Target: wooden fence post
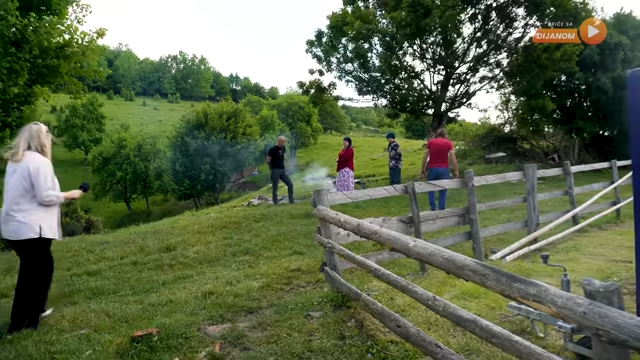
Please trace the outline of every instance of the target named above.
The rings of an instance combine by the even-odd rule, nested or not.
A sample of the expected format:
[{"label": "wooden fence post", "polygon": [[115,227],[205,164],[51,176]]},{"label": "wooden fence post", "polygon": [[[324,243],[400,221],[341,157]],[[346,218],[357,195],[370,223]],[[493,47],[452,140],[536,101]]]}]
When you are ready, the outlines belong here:
[{"label": "wooden fence post", "polygon": [[472,169],[465,170],[465,180],[467,192],[468,204],[468,216],[473,250],[475,258],[480,261],[484,261],[484,252],[481,233],[480,232],[480,225],[478,211],[476,191],[474,181],[474,173]]},{"label": "wooden fence post", "polygon": [[[617,160],[612,160],[611,162],[612,176],[612,184],[617,182],[619,179],[619,174]],[[617,187],[614,189],[615,201],[615,205],[619,204],[621,201],[620,193],[620,189],[621,188]],[[621,215],[621,208],[620,208],[616,210],[616,215],[617,219],[620,219]]]},{"label": "wooden fence post", "polygon": [[[526,200],[527,222],[527,228],[528,234],[532,234],[538,230],[539,224],[539,216],[537,202],[537,164],[525,164],[524,174],[526,186]],[[537,238],[532,241],[537,243]]]},{"label": "wooden fence post", "polygon": [[[575,193],[575,186],[573,173],[570,161],[565,161],[563,164],[563,171],[566,178],[568,197],[570,206],[570,210],[574,210],[577,206],[576,198]],[[574,227],[580,223],[579,216],[580,215],[576,214],[572,217]]]},{"label": "wooden fence post", "polygon": [[[319,189],[314,191],[312,204],[314,208],[318,206],[322,206],[328,208],[330,207],[328,197],[328,189]],[[324,251],[324,255],[326,267],[330,269],[335,273],[341,276],[341,273],[338,264],[338,258],[336,254],[325,248]],[[319,219],[319,234],[326,238],[333,239],[334,230],[334,226]],[[332,283],[331,278],[325,275],[325,279],[333,290],[336,290],[336,286]]]},{"label": "wooden fence post", "polygon": [[[618,283],[611,282],[601,282],[597,280],[589,278],[582,279],[582,285],[585,297],[591,300],[599,302],[624,311],[624,305],[622,291]],[[621,346],[610,344],[599,336],[594,329],[588,329],[591,335],[593,360],[631,360],[631,355],[630,350]]]},{"label": "wooden fence post", "polygon": [[[410,182],[406,184],[407,192],[409,197],[412,220],[414,231],[414,236],[415,238],[423,240],[423,236],[421,227],[421,223],[419,206],[414,182]],[[421,275],[427,273],[427,266],[424,264],[419,262],[419,267]]]}]

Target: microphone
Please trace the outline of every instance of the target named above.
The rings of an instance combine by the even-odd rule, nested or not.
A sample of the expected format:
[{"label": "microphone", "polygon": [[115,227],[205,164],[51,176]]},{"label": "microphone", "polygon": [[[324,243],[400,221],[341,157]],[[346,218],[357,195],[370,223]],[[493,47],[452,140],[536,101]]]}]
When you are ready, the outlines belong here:
[{"label": "microphone", "polygon": [[84,182],[80,185],[79,190],[80,190],[84,193],[88,192],[90,189],[90,185],[86,182]]}]

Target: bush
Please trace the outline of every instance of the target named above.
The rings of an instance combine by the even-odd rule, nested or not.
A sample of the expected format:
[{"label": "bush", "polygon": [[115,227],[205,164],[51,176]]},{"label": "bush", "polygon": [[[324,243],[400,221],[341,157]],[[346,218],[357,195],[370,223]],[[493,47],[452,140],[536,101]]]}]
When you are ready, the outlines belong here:
[{"label": "bush", "polygon": [[176,104],[180,104],[181,102],[181,98],[179,93],[176,93],[175,96],[175,102]]},{"label": "bush", "polygon": [[161,98],[159,94],[156,94],[153,96],[154,100],[158,100],[157,101],[161,100]]},{"label": "bush", "polygon": [[113,90],[109,90],[106,95],[108,100],[113,100],[115,98],[115,94],[114,94]]},{"label": "bush", "polygon": [[191,108],[195,108],[195,103],[192,102],[190,106]]},{"label": "bush", "polygon": [[134,102],[135,100],[135,95],[134,91],[127,89],[122,89],[121,91],[121,95],[124,100],[127,101]]},{"label": "bush", "polygon": [[175,103],[175,96],[171,94],[168,94],[167,98],[167,102],[170,103]]},{"label": "bush", "polygon": [[71,237],[86,234],[96,234],[102,232],[103,228],[102,220],[90,214],[90,209],[83,209],[75,202],[64,203],[62,207],[62,220],[61,218],[63,237]]},{"label": "bush", "polygon": [[142,106],[147,106],[146,100],[143,100]]},{"label": "bush", "polygon": [[52,113],[52,114],[57,112],[58,110],[56,105],[52,105],[51,104],[50,113]]}]

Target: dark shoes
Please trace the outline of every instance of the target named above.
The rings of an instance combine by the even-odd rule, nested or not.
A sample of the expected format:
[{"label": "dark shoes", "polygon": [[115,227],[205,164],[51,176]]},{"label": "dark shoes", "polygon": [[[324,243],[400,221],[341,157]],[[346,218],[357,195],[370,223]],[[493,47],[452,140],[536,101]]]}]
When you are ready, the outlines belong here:
[{"label": "dark shoes", "polygon": [[11,324],[7,332],[7,336],[13,335],[21,331],[26,330],[37,330],[39,324],[39,320],[49,316],[51,315],[54,309],[50,308],[42,312],[39,316],[38,320],[29,322],[28,321],[21,325],[23,326]]}]

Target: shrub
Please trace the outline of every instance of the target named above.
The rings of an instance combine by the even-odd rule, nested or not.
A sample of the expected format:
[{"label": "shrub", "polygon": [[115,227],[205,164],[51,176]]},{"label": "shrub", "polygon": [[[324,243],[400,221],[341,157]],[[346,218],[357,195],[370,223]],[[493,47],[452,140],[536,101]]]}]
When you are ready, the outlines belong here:
[{"label": "shrub", "polygon": [[175,103],[175,96],[171,94],[168,94],[167,98],[167,102],[170,103]]},{"label": "shrub", "polygon": [[190,106],[191,108],[195,108],[195,103],[192,102]]},{"label": "shrub", "polygon": [[56,105],[52,105],[51,104],[50,113],[52,113],[52,114],[57,112],[58,110]]},{"label": "shrub", "polygon": [[158,100],[157,101],[161,100],[161,98],[159,94],[156,94],[153,96],[154,100]]},{"label": "shrub", "polygon": [[146,100],[143,100],[142,106],[147,106]]},{"label": "shrub", "polygon": [[86,234],[96,234],[102,232],[103,228],[102,220],[90,214],[90,209],[82,209],[79,204],[70,202],[71,203],[65,203],[62,207],[62,220],[61,218],[63,236],[70,237]]},{"label": "shrub", "polygon": [[115,94],[114,94],[113,90],[109,90],[106,95],[108,100],[113,100],[115,98]]},{"label": "shrub", "polygon": [[181,98],[179,93],[176,93],[175,96],[175,102],[176,104],[180,104],[181,102]]},{"label": "shrub", "polygon": [[127,89],[122,89],[121,91],[121,95],[124,100],[127,101],[134,102],[135,100],[135,95],[134,91]]}]

